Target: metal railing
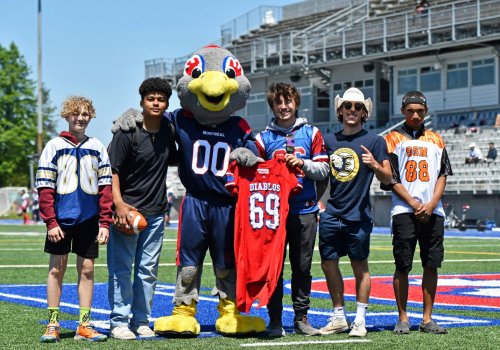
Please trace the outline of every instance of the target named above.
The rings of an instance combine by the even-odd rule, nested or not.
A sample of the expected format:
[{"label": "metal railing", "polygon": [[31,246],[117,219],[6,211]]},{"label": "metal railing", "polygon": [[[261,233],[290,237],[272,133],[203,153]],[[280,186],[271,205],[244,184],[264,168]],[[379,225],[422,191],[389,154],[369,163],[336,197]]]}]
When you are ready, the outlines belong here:
[{"label": "metal railing", "polygon": [[460,41],[474,41],[494,35],[500,36],[500,2],[496,0],[478,0],[474,1],[451,1],[445,4],[430,7],[426,13],[416,16],[410,11],[367,19],[358,24],[346,25],[336,31],[334,23],[305,31],[289,31],[261,37],[257,37],[250,42],[236,43],[228,47],[238,58],[247,71],[254,72],[260,69],[270,68],[274,65],[337,61],[357,57],[403,53],[407,53],[408,49],[447,43],[454,45]]},{"label": "metal railing", "polygon": [[[227,47],[239,60],[247,74],[267,69],[277,69],[281,66],[287,67],[291,65],[306,66],[342,63],[347,59],[371,59],[408,54],[412,50],[422,50],[428,47],[439,48],[449,46],[455,46],[459,43],[479,43],[483,41],[500,38],[500,0],[478,0],[474,1],[462,0],[431,6],[426,13],[416,16],[410,11],[365,19],[363,13],[358,16],[363,19],[358,24],[354,17],[345,21],[339,29],[336,25],[337,18],[331,17],[320,23],[305,30],[293,30],[277,33],[272,31],[262,36],[256,35],[250,40],[223,46]],[[188,56],[167,60],[146,60],[146,73],[155,70],[150,65],[155,62],[159,65],[167,65],[157,69],[163,69],[174,84],[181,75]],[[351,8],[362,8],[362,4]]]}]

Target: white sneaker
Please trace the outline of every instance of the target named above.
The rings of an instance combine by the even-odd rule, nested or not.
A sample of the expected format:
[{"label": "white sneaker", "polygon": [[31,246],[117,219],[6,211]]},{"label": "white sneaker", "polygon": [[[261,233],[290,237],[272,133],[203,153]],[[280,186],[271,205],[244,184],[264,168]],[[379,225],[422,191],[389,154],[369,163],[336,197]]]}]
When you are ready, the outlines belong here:
[{"label": "white sneaker", "polygon": [[364,337],[367,335],[367,331],[365,325],[365,323],[357,322],[353,322],[353,323],[351,326],[351,330],[349,334],[349,337]]},{"label": "white sneaker", "polygon": [[325,335],[338,333],[346,331],[350,328],[345,317],[337,317],[333,316],[328,319],[328,323],[323,327],[320,330],[321,334]]},{"label": "white sneaker", "polygon": [[156,335],[152,329],[148,326],[146,325],[142,325],[138,327],[137,328],[133,327],[131,329],[136,335],[142,338],[149,338],[156,337]]},{"label": "white sneaker", "polygon": [[136,335],[130,330],[127,324],[124,324],[117,327],[112,328],[110,334],[111,338],[113,338],[121,340],[134,340],[136,339]]}]

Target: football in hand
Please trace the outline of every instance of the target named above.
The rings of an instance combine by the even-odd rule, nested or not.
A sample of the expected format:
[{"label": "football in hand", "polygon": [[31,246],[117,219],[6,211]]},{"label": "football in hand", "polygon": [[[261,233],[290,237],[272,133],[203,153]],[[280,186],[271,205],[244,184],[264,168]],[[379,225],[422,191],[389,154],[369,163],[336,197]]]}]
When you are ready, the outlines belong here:
[{"label": "football in hand", "polygon": [[147,222],[144,216],[139,212],[135,210],[130,210],[129,215],[127,219],[128,223],[128,225],[124,226],[119,225],[115,225],[116,228],[121,232],[129,234],[138,234],[148,226]]}]

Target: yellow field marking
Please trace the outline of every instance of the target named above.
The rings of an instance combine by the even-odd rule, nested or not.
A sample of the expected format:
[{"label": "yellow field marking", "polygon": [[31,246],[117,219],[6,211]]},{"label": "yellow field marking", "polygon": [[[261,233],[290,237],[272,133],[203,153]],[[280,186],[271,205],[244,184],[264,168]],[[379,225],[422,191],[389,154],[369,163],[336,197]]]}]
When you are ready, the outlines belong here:
[{"label": "yellow field marking", "polygon": [[481,252],[463,251],[453,251],[445,250],[445,254],[458,254],[477,255],[491,255],[500,256],[500,253],[494,252]]}]

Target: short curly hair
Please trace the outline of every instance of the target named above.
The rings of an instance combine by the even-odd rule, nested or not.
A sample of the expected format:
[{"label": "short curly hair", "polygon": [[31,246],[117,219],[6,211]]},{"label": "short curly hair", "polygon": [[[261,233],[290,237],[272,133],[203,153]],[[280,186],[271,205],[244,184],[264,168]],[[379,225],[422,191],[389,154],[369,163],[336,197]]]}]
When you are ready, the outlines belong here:
[{"label": "short curly hair", "polygon": [[61,109],[61,117],[66,118],[74,114],[75,113],[79,113],[81,107],[86,107],[87,111],[92,119],[95,117],[95,109],[91,99],[81,96],[69,96],[63,101]]},{"label": "short curly hair", "polygon": [[153,77],[147,79],[143,81],[139,88],[139,93],[141,97],[141,101],[147,95],[155,92],[164,93],[168,101],[172,93],[172,89],[170,85],[167,80],[162,78],[157,77]]},{"label": "short curly hair", "polygon": [[293,99],[295,102],[295,106],[297,109],[297,114],[301,101],[300,94],[294,85],[287,83],[281,82],[276,83],[272,83],[269,87],[267,93],[267,102],[272,111],[273,106],[273,102],[278,100],[281,96],[285,99]]}]

